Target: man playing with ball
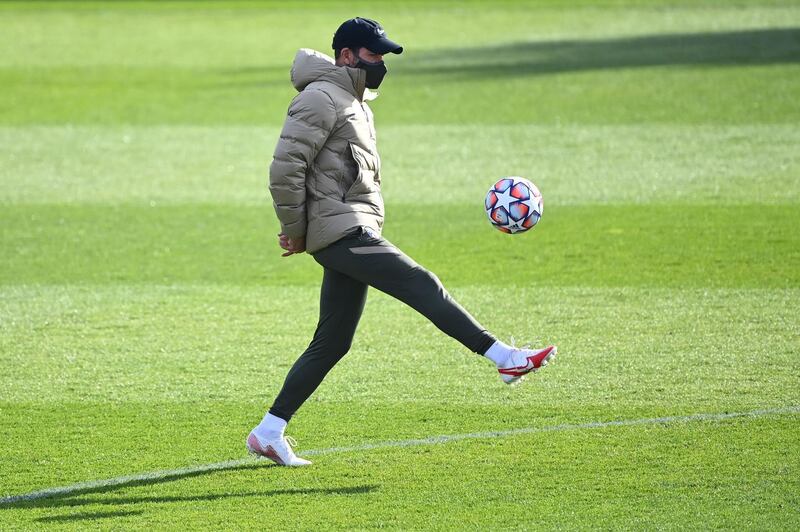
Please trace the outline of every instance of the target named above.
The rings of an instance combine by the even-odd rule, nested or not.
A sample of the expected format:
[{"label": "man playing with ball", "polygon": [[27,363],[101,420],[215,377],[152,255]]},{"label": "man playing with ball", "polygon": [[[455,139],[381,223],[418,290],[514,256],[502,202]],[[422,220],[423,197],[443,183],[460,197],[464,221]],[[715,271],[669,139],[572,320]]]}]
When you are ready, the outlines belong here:
[{"label": "man playing with ball", "polygon": [[377,89],[387,71],[382,57],[387,53],[401,54],[404,48],[388,39],[382,27],[372,19],[356,18],[344,22],[333,36],[334,59],[309,49],[301,49],[295,57],[291,72],[292,83],[299,92],[292,102],[270,166],[270,191],[281,228],[279,242],[284,257],[307,251],[324,269],[321,291],[319,321],[311,343],[290,370],[272,407],[247,438],[247,450],[289,467],[311,464],[295,455],[283,434],[288,421],[349,349],[371,285],[409,305],[470,350],[494,361],[504,383],[510,384],[545,365],[556,353],[555,346],[534,350],[515,348],[496,339],[451,297],[437,278],[381,236],[384,214],[380,185],[381,168],[372,114],[367,102],[378,96],[368,89]]}]

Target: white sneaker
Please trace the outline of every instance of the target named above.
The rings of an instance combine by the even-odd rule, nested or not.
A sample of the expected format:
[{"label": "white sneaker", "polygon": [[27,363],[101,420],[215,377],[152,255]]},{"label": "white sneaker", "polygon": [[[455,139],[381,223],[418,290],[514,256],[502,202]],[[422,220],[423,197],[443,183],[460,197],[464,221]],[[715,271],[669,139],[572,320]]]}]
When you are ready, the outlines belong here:
[{"label": "white sneaker", "polygon": [[522,380],[524,376],[545,366],[556,356],[557,350],[556,346],[550,346],[540,350],[522,349],[515,348],[511,353],[505,363],[497,367],[503,381],[507,384],[513,384]]},{"label": "white sneaker", "polygon": [[247,450],[252,454],[270,459],[277,464],[283,466],[304,466],[312,464],[310,461],[297,457],[291,448],[297,443],[290,437],[281,437],[273,439],[264,440],[255,433],[255,431],[251,431],[246,441]]}]

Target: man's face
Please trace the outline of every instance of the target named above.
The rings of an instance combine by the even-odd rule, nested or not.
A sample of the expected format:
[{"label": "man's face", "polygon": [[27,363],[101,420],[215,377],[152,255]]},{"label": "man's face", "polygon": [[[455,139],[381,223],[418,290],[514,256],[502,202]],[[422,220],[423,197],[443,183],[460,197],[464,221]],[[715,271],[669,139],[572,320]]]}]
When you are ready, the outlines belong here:
[{"label": "man's face", "polygon": [[383,54],[378,54],[371,51],[363,47],[359,49],[359,57],[366,62],[375,63],[379,62],[383,60]]},{"label": "man's face", "polygon": [[344,49],[342,52],[343,58],[348,66],[354,67],[356,64],[359,58],[365,62],[376,63],[383,60],[383,54],[378,54],[371,51],[364,47],[358,49],[358,55],[356,56],[351,49]]}]

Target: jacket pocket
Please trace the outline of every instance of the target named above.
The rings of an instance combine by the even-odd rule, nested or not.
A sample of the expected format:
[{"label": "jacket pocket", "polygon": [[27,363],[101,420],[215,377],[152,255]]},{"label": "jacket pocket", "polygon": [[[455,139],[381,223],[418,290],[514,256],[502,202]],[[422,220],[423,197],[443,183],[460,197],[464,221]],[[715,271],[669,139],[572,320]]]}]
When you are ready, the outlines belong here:
[{"label": "jacket pocket", "polygon": [[379,169],[379,159],[375,155],[353,143],[349,143],[350,151],[357,167],[357,175],[354,182],[347,190],[345,194],[345,199],[351,199],[360,196],[380,192]]}]

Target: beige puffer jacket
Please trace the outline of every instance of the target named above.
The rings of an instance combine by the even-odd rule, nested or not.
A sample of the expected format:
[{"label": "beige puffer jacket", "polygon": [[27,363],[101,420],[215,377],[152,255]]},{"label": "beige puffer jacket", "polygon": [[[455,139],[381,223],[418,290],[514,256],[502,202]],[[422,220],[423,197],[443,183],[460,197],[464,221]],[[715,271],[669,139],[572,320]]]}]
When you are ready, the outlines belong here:
[{"label": "beige puffer jacket", "polygon": [[373,115],[365,100],[372,99],[377,95],[364,88],[366,73],[360,69],[336,65],[330,56],[308,49],[300,49],[296,55],[291,72],[292,83],[299,92],[292,102],[270,166],[269,187],[282,232],[290,237],[306,236],[306,251],[313,253],[341,238],[354,228],[365,225],[380,234],[384,217],[384,208],[380,190],[380,159],[377,152]]}]

